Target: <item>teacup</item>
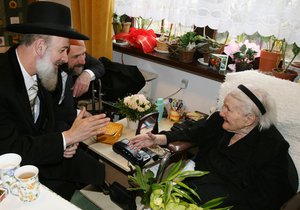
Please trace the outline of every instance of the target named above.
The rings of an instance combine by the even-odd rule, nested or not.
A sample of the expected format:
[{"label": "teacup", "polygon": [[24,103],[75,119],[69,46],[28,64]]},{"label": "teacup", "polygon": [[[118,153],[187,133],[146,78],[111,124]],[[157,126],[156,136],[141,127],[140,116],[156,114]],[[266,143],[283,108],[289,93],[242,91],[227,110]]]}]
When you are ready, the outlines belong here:
[{"label": "teacup", "polygon": [[14,175],[15,170],[20,167],[20,164],[22,159],[20,155],[13,153],[8,153],[0,156],[0,170],[1,176],[2,186],[8,190],[10,189],[10,186],[16,182]]},{"label": "teacup", "polygon": [[11,190],[12,194],[19,196],[20,200],[24,202],[31,202],[37,199],[39,195],[39,189],[40,183],[38,178],[38,174],[39,172],[38,168],[32,165],[26,165],[19,168],[15,171],[14,175],[17,181],[16,183],[11,186]]}]

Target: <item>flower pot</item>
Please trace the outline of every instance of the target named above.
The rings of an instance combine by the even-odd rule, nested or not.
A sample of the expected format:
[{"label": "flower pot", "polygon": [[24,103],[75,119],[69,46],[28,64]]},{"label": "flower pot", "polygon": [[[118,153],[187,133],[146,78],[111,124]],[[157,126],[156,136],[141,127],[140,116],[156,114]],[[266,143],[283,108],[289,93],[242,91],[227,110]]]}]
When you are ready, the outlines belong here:
[{"label": "flower pot", "polygon": [[271,72],[273,68],[275,68],[279,63],[282,57],[282,54],[279,52],[270,52],[266,50],[261,50],[259,66],[260,71],[267,72]]},{"label": "flower pot", "polygon": [[179,57],[179,48],[177,44],[169,44],[168,49],[169,53],[169,57],[178,59]]},{"label": "flower pot", "polygon": [[272,70],[272,75],[278,78],[287,80],[294,81],[294,80],[298,75],[298,73],[296,71],[289,69],[284,72],[283,73],[282,69],[279,69],[279,70],[275,68],[273,69]]},{"label": "flower pot", "polygon": [[253,67],[254,66],[250,63],[245,63],[239,62],[241,63],[237,63],[235,64],[236,70],[236,72],[238,72],[252,69]]},{"label": "flower pot", "polygon": [[129,33],[130,28],[131,24],[131,22],[125,22],[123,23],[122,24],[122,31],[120,32],[125,33]]},{"label": "flower pot", "polygon": [[133,121],[128,118],[127,119],[127,127],[131,130],[136,130],[138,126],[138,119],[137,121]]},{"label": "flower pot", "polygon": [[209,60],[211,53],[202,53],[203,55],[203,60],[205,63],[209,63]]},{"label": "flower pot", "polygon": [[191,63],[193,62],[194,52],[195,54],[195,49],[190,50],[180,49],[179,52],[179,61],[185,63]]},{"label": "flower pot", "polygon": [[113,28],[114,32],[115,35],[121,33],[122,27],[120,23],[114,22],[116,23],[111,23],[113,24]]}]

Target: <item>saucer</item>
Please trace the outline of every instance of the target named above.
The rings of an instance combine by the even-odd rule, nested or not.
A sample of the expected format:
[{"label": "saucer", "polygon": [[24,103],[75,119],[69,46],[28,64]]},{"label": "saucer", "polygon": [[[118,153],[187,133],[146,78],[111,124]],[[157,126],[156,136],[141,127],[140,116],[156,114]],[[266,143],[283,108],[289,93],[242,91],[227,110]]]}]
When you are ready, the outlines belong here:
[{"label": "saucer", "polygon": [[120,46],[127,46],[129,43],[127,41],[123,42],[116,42],[116,40],[113,40],[113,44]]},{"label": "saucer", "polygon": [[156,52],[162,53],[166,53],[165,54],[169,53],[169,51],[166,51],[158,50],[156,46],[154,49]]},{"label": "saucer", "polygon": [[208,63],[204,62],[204,58],[200,58],[199,57],[198,62],[203,65],[208,65]]}]

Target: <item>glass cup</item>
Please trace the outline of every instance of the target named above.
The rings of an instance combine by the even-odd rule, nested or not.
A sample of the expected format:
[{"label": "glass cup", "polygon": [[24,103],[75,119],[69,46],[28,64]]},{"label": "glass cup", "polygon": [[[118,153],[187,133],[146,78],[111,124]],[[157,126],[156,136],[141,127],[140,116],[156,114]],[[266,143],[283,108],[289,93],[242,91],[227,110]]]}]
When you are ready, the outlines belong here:
[{"label": "glass cup", "polygon": [[17,195],[20,199],[21,201],[26,202],[31,202],[37,199],[39,195],[39,189],[40,183],[38,178],[38,174],[39,172],[38,168],[32,165],[26,165],[19,168],[15,171],[14,175],[17,181],[11,187],[11,191],[13,195]]},{"label": "glass cup", "polygon": [[22,159],[20,155],[13,153],[7,153],[0,156],[0,169],[2,185],[5,189],[9,190],[12,184],[14,184],[16,181],[14,174],[15,170],[20,167],[20,164]]}]

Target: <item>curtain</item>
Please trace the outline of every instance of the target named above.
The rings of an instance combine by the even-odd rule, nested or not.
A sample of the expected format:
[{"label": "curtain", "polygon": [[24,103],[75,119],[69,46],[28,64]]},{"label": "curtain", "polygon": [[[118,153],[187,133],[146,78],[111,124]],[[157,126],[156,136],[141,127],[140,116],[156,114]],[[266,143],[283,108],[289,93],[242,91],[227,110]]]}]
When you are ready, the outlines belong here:
[{"label": "curtain", "polygon": [[104,56],[108,58],[112,59],[112,16],[113,12],[114,0],[107,0],[103,1],[97,0],[71,0],[71,4],[73,25],[77,30],[86,35],[90,37],[90,40],[85,42],[87,48],[87,52],[93,56],[97,58]]},{"label": "curtain", "polygon": [[151,17],[155,20],[160,20],[164,18],[175,24],[179,23],[186,26],[195,25],[201,27],[208,26],[213,29],[216,29],[220,32],[228,31],[233,36],[245,33],[250,35],[256,32],[263,36],[275,35],[279,39],[285,38],[289,44],[296,42],[300,47],[300,19],[297,12],[300,11],[300,0],[213,0],[184,0],[186,1],[178,0],[130,0],[115,0],[115,12],[120,15],[125,13],[131,16],[140,16],[147,19]]}]

